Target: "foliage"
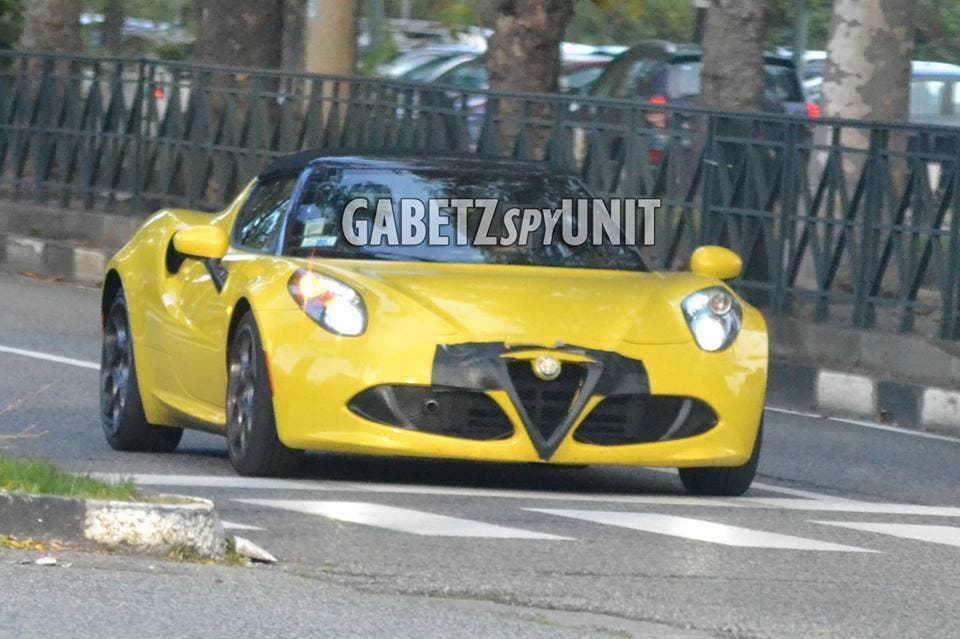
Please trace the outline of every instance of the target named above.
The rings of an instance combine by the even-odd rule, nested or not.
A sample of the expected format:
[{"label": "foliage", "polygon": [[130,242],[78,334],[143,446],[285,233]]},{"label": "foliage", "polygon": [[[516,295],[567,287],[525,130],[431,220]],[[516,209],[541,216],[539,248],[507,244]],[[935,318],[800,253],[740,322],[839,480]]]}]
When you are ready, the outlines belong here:
[{"label": "foliage", "polygon": [[0,457],[0,490],[83,498],[95,498],[128,501],[136,501],[144,498],[131,480],[115,483],[98,480],[88,476],[76,475],[62,471],[55,466],[42,462],[18,460]]},{"label": "foliage", "polygon": [[358,66],[361,74],[371,76],[376,75],[377,68],[395,59],[400,52],[390,32],[386,31],[384,34],[383,41],[376,47],[361,54]]},{"label": "foliage", "polygon": [[19,39],[23,24],[23,17],[24,7],[23,0],[0,0],[0,48],[9,49],[15,48]]},{"label": "foliage", "polygon": [[[198,0],[124,0],[124,11],[127,17],[139,18],[159,22],[176,22],[193,13],[193,9]],[[83,10],[94,13],[104,14],[106,0],[85,0]]]},{"label": "foliage", "polygon": [[695,14],[690,0],[579,0],[575,6],[575,14],[566,36],[566,40],[591,44],[614,44],[631,45],[642,39],[661,39],[683,42],[689,41],[693,35]]}]

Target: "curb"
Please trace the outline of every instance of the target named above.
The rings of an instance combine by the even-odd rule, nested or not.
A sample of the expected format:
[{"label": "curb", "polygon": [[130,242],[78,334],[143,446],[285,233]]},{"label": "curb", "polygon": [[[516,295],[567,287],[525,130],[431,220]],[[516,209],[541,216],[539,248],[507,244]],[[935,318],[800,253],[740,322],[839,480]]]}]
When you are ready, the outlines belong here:
[{"label": "curb", "polygon": [[55,278],[86,285],[99,286],[102,281],[105,267],[110,255],[109,251],[80,247],[65,241],[47,240],[18,235],[0,233],[0,271],[10,273],[30,273],[47,278]]},{"label": "curb", "polygon": [[0,533],[16,537],[56,541],[83,546],[104,546],[112,548],[129,548],[150,553],[165,554],[177,548],[202,558],[219,559],[224,556],[226,541],[224,529],[211,501],[192,497],[166,496],[190,503],[172,504],[110,501],[0,492]]},{"label": "curb", "polygon": [[931,386],[887,381],[866,375],[810,366],[797,365],[774,359],[770,364],[767,401],[769,405],[800,411],[815,411],[822,414],[861,418],[917,431],[932,431],[960,438],[960,392]]}]

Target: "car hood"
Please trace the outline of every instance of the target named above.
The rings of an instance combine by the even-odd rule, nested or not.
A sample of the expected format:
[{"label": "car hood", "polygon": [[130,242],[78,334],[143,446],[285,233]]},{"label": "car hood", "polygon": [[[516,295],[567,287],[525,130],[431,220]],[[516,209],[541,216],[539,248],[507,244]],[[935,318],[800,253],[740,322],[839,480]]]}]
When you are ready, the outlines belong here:
[{"label": "car hood", "polygon": [[502,340],[510,342],[586,344],[628,342],[643,344],[685,343],[692,338],[679,308],[684,295],[715,282],[688,274],[670,274],[527,266],[344,261],[323,262],[321,270],[357,288],[365,298],[374,295],[379,303],[412,305],[439,320],[429,329],[446,334],[457,334],[462,340]]}]

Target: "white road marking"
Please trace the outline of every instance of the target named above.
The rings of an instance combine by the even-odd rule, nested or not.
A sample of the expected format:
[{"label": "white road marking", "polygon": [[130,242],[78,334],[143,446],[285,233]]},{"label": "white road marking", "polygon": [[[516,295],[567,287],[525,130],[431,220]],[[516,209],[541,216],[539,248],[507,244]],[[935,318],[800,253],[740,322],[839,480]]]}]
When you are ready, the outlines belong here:
[{"label": "white road marking", "polygon": [[234,501],[321,516],[341,521],[427,536],[517,539],[566,540],[570,538],[553,535],[420,511],[364,502],[243,499]]},{"label": "white road marking", "polygon": [[947,435],[943,435],[912,430],[881,424],[850,418],[830,416],[804,411],[798,411],[767,406],[765,410],[771,412],[804,417],[853,425],[880,431],[960,444],[960,439]]},{"label": "white road marking", "polygon": [[226,521],[222,521],[223,528],[226,530],[234,530],[257,531],[264,531],[264,528],[245,524]]},{"label": "white road marking", "polygon": [[608,511],[594,511],[555,509],[525,509],[535,512],[670,536],[711,543],[737,547],[796,550],[861,552],[877,552],[871,550],[794,536],[755,530],[697,519],[652,513],[639,513]]},{"label": "white road marking", "polygon": [[0,353],[8,354],[40,360],[93,370],[100,371],[100,364],[98,363],[60,356],[36,351],[20,349],[6,346],[0,346]]},{"label": "white road marking", "polygon": [[[843,498],[810,491],[780,486],[754,481],[752,487],[760,490],[816,500],[843,501],[854,501]],[[647,467],[646,470],[667,474],[676,475],[678,471],[672,468],[665,468]]]},{"label": "white road marking", "polygon": [[853,513],[882,514],[918,516],[951,517],[960,517],[960,507],[943,507],[919,505],[845,500],[809,500],[766,498],[757,497],[743,499],[757,505],[794,510]]},{"label": "white road marking", "polygon": [[243,477],[235,476],[189,475],[134,474],[134,475],[102,473],[92,473],[93,477],[114,483],[129,479],[142,486],[194,487],[207,488],[229,488],[252,489],[281,490],[322,490],[311,482],[266,478]]},{"label": "white road marking", "polygon": [[478,498],[495,498],[665,506],[734,508],[739,509],[781,509],[785,510],[952,517],[960,517],[960,508],[858,501],[785,488],[782,492],[797,493],[816,498],[786,498],[764,497],[714,498],[679,495],[647,495],[595,494],[543,491],[377,483],[304,480],[292,480],[230,476],[137,474],[131,475],[95,473],[94,477],[114,482],[131,479],[141,486],[154,486],[257,490],[271,490],[418,495]]},{"label": "white road marking", "polygon": [[885,523],[858,522],[815,521],[814,523],[888,535],[909,539],[960,547],[960,528],[947,526]]}]

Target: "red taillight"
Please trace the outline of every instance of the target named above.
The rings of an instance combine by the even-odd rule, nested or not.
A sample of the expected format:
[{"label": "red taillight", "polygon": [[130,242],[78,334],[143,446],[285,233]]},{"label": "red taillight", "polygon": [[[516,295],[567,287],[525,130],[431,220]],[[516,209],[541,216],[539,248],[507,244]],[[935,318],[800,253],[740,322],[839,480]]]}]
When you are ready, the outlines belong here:
[{"label": "red taillight", "polygon": [[813,119],[821,117],[821,111],[820,106],[816,103],[810,102],[805,103],[807,117]]},{"label": "red taillight", "polygon": [[[667,114],[662,111],[650,111],[645,114],[646,121],[651,125],[657,128],[665,128],[667,123]],[[650,104],[661,105],[666,105],[668,101],[665,96],[657,95],[649,97],[648,101]]]},{"label": "red taillight", "polygon": [[153,92],[153,97],[158,100],[163,99],[165,96],[165,90],[161,87],[156,87]]}]

